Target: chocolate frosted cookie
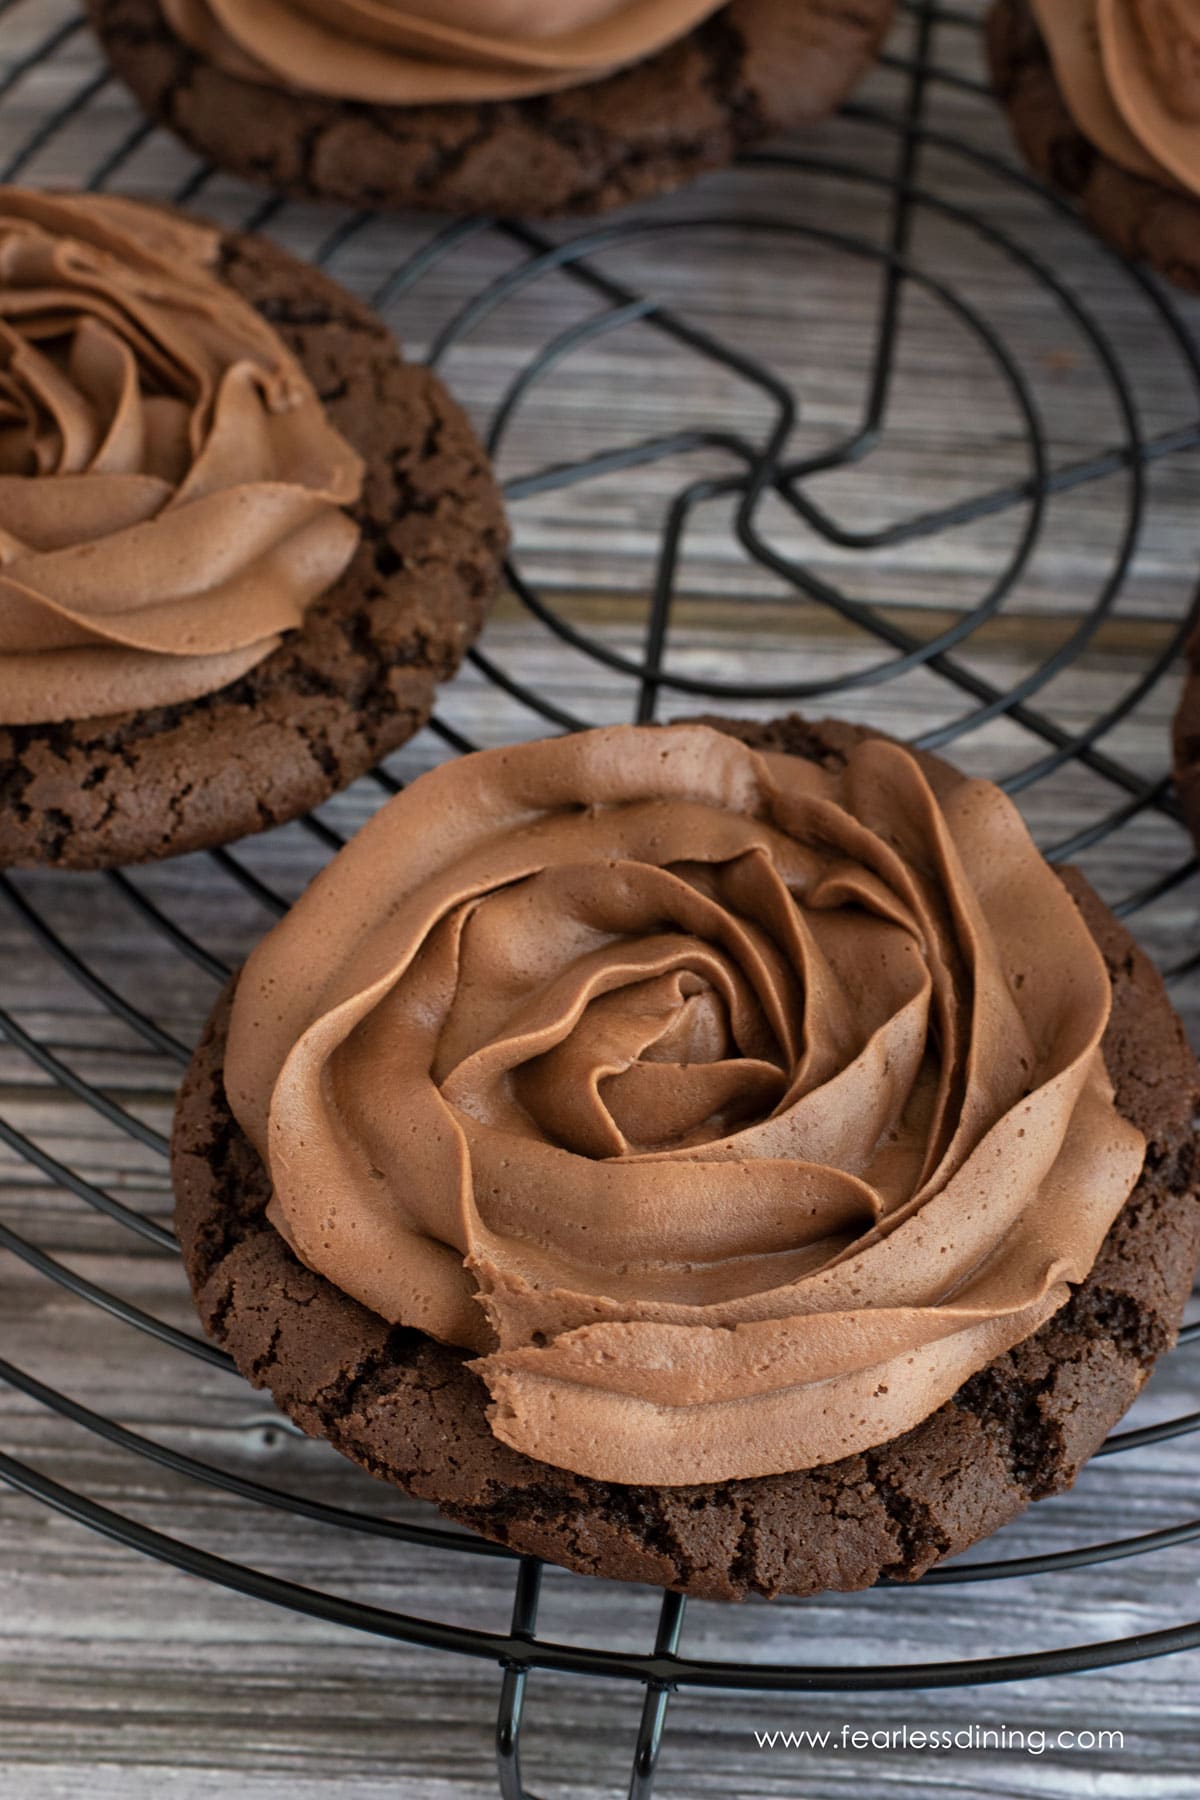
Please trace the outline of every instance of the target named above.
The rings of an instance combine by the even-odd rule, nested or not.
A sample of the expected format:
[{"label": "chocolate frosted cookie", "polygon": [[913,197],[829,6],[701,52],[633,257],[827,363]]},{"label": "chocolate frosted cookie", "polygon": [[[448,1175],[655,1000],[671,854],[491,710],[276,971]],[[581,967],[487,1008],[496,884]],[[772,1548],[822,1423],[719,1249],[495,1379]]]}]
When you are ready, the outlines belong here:
[{"label": "chocolate frosted cookie", "polygon": [[1142,259],[1184,288],[1200,292],[1200,14],[1191,0],[1114,0],[1098,9],[1094,0],[996,0],[988,21],[989,56],[996,89],[1008,110],[1017,144],[1040,176],[1076,200],[1092,228],[1126,257]]},{"label": "chocolate frosted cookie", "polygon": [[850,727],[788,721],[616,730],[469,757],[426,776],[373,819],[257,950],[212,1017],[180,1094],[173,1150],[179,1240],[204,1326],[304,1429],[488,1537],[579,1570],[729,1599],[914,1578],[1073,1480],[1174,1339],[1200,1250],[1192,1119],[1200,1076],[1155,971],[1078,875],[1050,871],[1000,790]]},{"label": "chocolate frosted cookie", "polygon": [[222,843],[294,818],[358,777],[426,721],[437,682],[451,675],[481,625],[497,581],[506,532],[497,490],[467,421],[434,375],[404,363],[383,323],[331,281],[264,241],[218,232],[168,212],[123,200],[0,189],[0,690],[0,866],[100,867],[158,858]]},{"label": "chocolate frosted cookie", "polygon": [[357,206],[539,214],[593,213],[678,186],[770,134],[823,118],[835,109],[876,56],[892,14],[893,0],[541,0],[515,7],[507,0],[420,0],[384,9],[361,0],[285,0],[266,9],[219,0],[88,0],[89,15],[110,61],[148,112],[221,167],[291,194],[339,200]]}]

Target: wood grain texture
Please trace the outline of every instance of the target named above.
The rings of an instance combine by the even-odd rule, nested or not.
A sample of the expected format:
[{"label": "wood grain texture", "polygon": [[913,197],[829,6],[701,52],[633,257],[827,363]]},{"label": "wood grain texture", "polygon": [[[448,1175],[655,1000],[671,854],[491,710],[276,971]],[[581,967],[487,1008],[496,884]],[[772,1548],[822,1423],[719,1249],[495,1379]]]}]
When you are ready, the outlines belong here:
[{"label": "wood grain texture", "polygon": [[[0,1794],[24,1800],[319,1796],[483,1800],[496,1792],[491,1743],[496,1669],[381,1643],[251,1602],[138,1558],[0,1486]],[[1109,345],[1130,375],[1127,402],[1146,438],[1190,428],[1200,412],[1193,372],[1145,292],[1047,203],[962,151],[932,141],[921,159],[911,265],[973,308],[1006,346],[1008,371],[935,286],[909,286],[886,430],[863,464],[814,478],[808,493],[855,530],[910,517],[1030,475],[1020,396],[1039,416],[1054,467],[1118,444],[1129,426],[1103,364]],[[984,1793],[1027,1800],[1177,1800],[1197,1785],[1194,1700],[1200,1653],[1083,1677],[892,1697],[680,1695],[673,1701],[658,1790],[667,1797],[933,1800]],[[876,179],[894,168],[895,133],[862,117],[839,120],[794,148],[842,171],[764,164],[721,176],[619,225],[596,266],[776,369],[801,396],[794,454],[818,455],[855,427],[867,386],[889,210]],[[987,1655],[1152,1631],[1196,1616],[1196,1551],[1186,1546],[1068,1576],[742,1607],[691,1606],[683,1646],[691,1654],[858,1664]],[[162,1443],[300,1493],[402,1517],[426,1515],[294,1432],[237,1379],[171,1352],[66,1295],[8,1254],[0,1262],[0,1356]],[[253,1509],[102,1444],[0,1384],[0,1449],[158,1529],[297,1580],[419,1614],[503,1630],[513,1581],[507,1564],[419,1552]],[[582,343],[524,397],[499,452],[507,480],[611,445],[712,423],[760,443],[773,411],[761,386],[691,355],[643,320]],[[569,626],[617,654],[637,656],[665,506],[683,481],[727,472],[729,452],[713,447],[550,493],[512,492],[519,564]],[[729,500],[699,501],[684,539],[669,666],[704,681],[833,681],[876,661],[880,649],[749,562],[733,534]],[[1119,702],[1186,615],[1197,582],[1197,458],[1157,461],[1128,582],[1094,642],[1036,700],[1049,722],[1072,731]],[[1065,641],[1120,552],[1132,475],[1116,458],[1111,474],[1052,499],[1036,549],[1000,616],[955,653],[974,672],[1007,687]],[[837,548],[770,501],[760,523],[771,543],[927,640],[976,606],[1027,517],[1024,505],[940,535],[858,552]],[[164,1133],[179,1067],[106,1011],[0,901],[0,1007],[80,1077]],[[30,875],[12,885],[95,973],[187,1046],[216,992],[214,975],[184,961],[109,878]],[[0,1219],[83,1275],[187,1331],[195,1327],[181,1271],[0,1143]],[[1194,1441],[1092,1464],[1073,1493],[1041,1506],[978,1553],[1013,1557],[1175,1524],[1200,1512]],[[526,1782],[544,1800],[595,1800],[624,1791],[641,1698],[631,1687],[537,1675],[529,1684]],[[171,1213],[163,1160],[64,1091],[14,1043],[0,1041],[0,1116],[82,1177],[165,1223]],[[567,275],[546,275],[509,295],[445,357],[444,372],[482,425],[541,344],[596,313],[597,297]],[[630,717],[637,684],[556,638],[510,598],[497,612],[482,646],[494,665],[588,722]],[[1095,1752],[758,1750],[754,1728],[840,1729],[842,1725],[1124,1731],[1124,1748]],[[271,915],[212,858],[133,873],[130,884],[224,963],[239,961]],[[386,309],[402,339],[419,351],[481,286],[519,266],[527,249],[511,234],[469,235]],[[540,1631],[549,1638],[649,1647],[657,1597],[548,1571]],[[76,181],[129,140],[137,115],[109,81],[13,172],[43,183]],[[98,73],[87,34],[79,29],[0,98],[0,166]],[[1189,846],[1167,813],[1145,812],[1078,859],[1106,897],[1118,901],[1181,867]],[[925,671],[837,695],[833,710],[910,736],[962,717],[969,703],[936,674]],[[1103,776],[1073,763],[1021,795],[1038,840],[1050,848],[1109,814],[1122,797]],[[544,723],[473,667],[443,696],[441,718],[482,744],[534,734]],[[366,296],[435,229],[403,218],[369,223],[344,240],[334,272]],[[1163,776],[1178,678],[1169,675],[1105,743],[1147,782]],[[236,850],[237,861],[285,898],[299,892],[328,848],[296,825]],[[950,82],[932,84],[931,124],[974,148],[1009,155],[1005,124],[988,100]],[[1165,965],[1198,948],[1195,877],[1176,883],[1130,922]],[[194,171],[189,155],[157,132],[142,139],[113,171],[121,192],[164,197]],[[1046,746],[1012,719],[996,719],[949,750],[974,771],[1001,776],[1025,768]],[[17,0],[0,13],[0,77],[76,11],[72,0]],[[1196,1408],[1200,1344],[1166,1363],[1130,1424]],[[268,226],[290,248],[313,254],[344,221],[338,213],[289,205]],[[218,177],[194,201],[229,225],[243,220],[258,197]],[[976,33],[943,22],[935,46],[948,71],[978,74]],[[348,834],[382,797],[367,781],[322,810],[322,821]],[[880,70],[862,100],[893,115],[904,99],[901,72]],[[448,753],[427,731],[392,763],[407,778]],[[1189,978],[1175,998],[1200,1038],[1200,980]],[[1053,269],[1067,298],[1032,283],[1023,255]],[[990,227],[1012,233],[1017,258],[988,241]],[[705,704],[674,692],[667,717]],[[1179,304],[1193,344],[1200,311]]]}]

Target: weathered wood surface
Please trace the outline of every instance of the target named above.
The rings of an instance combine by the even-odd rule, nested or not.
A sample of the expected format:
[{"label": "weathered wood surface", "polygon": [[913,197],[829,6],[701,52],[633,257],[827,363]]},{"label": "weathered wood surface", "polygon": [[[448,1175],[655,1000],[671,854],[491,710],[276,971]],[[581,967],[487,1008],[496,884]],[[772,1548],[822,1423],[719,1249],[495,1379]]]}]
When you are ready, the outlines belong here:
[{"label": "weathered wood surface", "polygon": [[[357,1637],[203,1585],[116,1548],[0,1486],[0,1793],[22,1799],[247,1796],[491,1796],[495,1668]],[[673,1702],[659,1785],[664,1796],[1006,1795],[1176,1800],[1197,1785],[1194,1698],[1200,1653],[1085,1677],[894,1697],[681,1695]],[[796,455],[824,450],[855,425],[869,372],[879,265],[821,239],[754,223],[767,219],[883,245],[885,197],[862,180],[763,167],[715,178],[640,217],[661,221],[718,216],[720,227],[634,235],[603,253],[604,272],[770,364],[801,396]],[[911,261],[968,300],[1003,337],[1038,409],[1056,465],[1121,441],[1121,422],[1094,348],[1055,298],[980,238],[970,220],[1002,228],[1060,275],[1124,360],[1144,436],[1188,428],[1200,412],[1194,380],[1146,295],[1051,207],[956,151],[931,147],[918,180],[938,200],[917,215]],[[683,1647],[694,1654],[858,1663],[987,1655],[1152,1631],[1197,1616],[1196,1552],[1187,1547],[1070,1576],[735,1609],[691,1607]],[[290,1430],[239,1381],[174,1354],[65,1295],[9,1256],[0,1265],[0,1355],[136,1430],[209,1460],[341,1504],[404,1514],[408,1505]],[[510,1568],[373,1542],[257,1510],[122,1455],[0,1385],[0,1449],[158,1529],[279,1574],[418,1614],[503,1629],[512,1594]],[[810,492],[859,530],[1027,477],[1029,450],[1009,391],[961,322],[918,288],[910,291],[887,431],[863,466],[819,478]],[[772,419],[762,391],[670,344],[643,322],[581,347],[527,396],[501,451],[505,477],[655,434],[713,422],[759,441]],[[564,617],[611,648],[636,656],[665,502],[686,477],[727,471],[726,454],[708,452],[513,503],[520,563]],[[833,680],[881,654],[851,628],[796,602],[737,549],[728,500],[698,508],[688,532],[670,666],[711,681]],[[1130,581],[1091,648],[1038,701],[1069,730],[1113,705],[1164,647],[1190,604],[1197,577],[1197,463],[1193,453],[1157,464]],[[958,655],[1004,687],[1061,643],[1108,570],[1126,520],[1127,469],[1052,501],[1039,548],[1003,613]],[[33,941],[15,910],[0,907],[0,1006],[80,1075],[165,1132],[177,1066],[139,1042]],[[977,603],[1025,517],[1020,508],[912,545],[857,555],[833,549],[771,502],[760,521],[771,541],[927,638]],[[146,927],[114,882],[29,875],[13,884],[90,967],[186,1044],[193,1038],[216,984]],[[179,1270],[0,1146],[0,1219],[89,1278],[187,1330],[192,1317]],[[1001,1535],[986,1553],[1017,1556],[1175,1524],[1200,1510],[1195,1447],[1186,1440],[1092,1466],[1076,1489]],[[632,1689],[541,1675],[530,1683],[526,1781],[545,1800],[589,1800],[623,1791],[640,1701]],[[12,1044],[0,1044],[2,1116],[81,1175],[165,1222],[170,1208],[162,1161],[68,1096]],[[596,299],[566,277],[550,275],[515,293],[447,356],[445,372],[482,424],[539,345],[595,310]],[[752,1730],[843,1725],[1124,1731],[1124,1747],[1096,1753],[759,1751]],[[596,721],[630,716],[634,684],[564,646],[509,599],[483,645],[492,661],[576,716]],[[131,879],[214,956],[235,963],[269,919],[212,859],[193,859]],[[467,240],[388,308],[405,342],[420,349],[483,283],[520,263],[521,245],[492,231]],[[541,1631],[548,1637],[649,1646],[657,1613],[654,1595],[548,1573]],[[16,172],[25,180],[76,182],[126,138],[137,117],[111,81]],[[0,99],[0,166],[98,69],[82,30]],[[1117,900],[1182,864],[1185,840],[1168,816],[1150,812],[1081,858],[1104,893]],[[839,694],[834,709],[912,735],[961,716],[968,704],[935,674]],[[1022,796],[1040,842],[1058,844],[1119,803],[1111,784],[1073,765]],[[442,700],[441,717],[481,743],[534,733],[539,720],[472,668]],[[335,270],[366,295],[437,228],[427,220],[374,222],[346,240]],[[1112,754],[1150,781],[1164,773],[1174,675],[1106,743]],[[298,825],[236,854],[284,895],[298,891],[326,852]],[[1181,882],[1133,922],[1165,964],[1197,947],[1195,879]],[[889,173],[895,138],[871,122],[839,121],[799,147],[871,174]],[[156,133],[118,166],[114,185],[145,196],[169,195],[195,167],[185,152]],[[18,0],[0,13],[0,76],[75,11],[72,0]],[[1006,155],[1006,130],[988,102],[938,83],[931,94],[937,128]],[[1041,751],[1027,731],[1006,720],[966,737],[955,753],[980,773],[1017,771]],[[1165,1366],[1133,1422],[1195,1408],[1200,1345]],[[289,206],[269,222],[284,242],[313,252],[341,220],[327,210]],[[217,178],[195,202],[228,222],[245,219],[254,197]],[[976,35],[946,23],[937,50],[947,68],[977,69]],[[366,782],[322,813],[348,832],[380,798]],[[394,761],[403,777],[446,754],[429,731]],[[864,98],[894,111],[902,77],[881,71]],[[1176,998],[1200,1034],[1200,982],[1189,980]],[[664,714],[704,704],[676,694]]]}]

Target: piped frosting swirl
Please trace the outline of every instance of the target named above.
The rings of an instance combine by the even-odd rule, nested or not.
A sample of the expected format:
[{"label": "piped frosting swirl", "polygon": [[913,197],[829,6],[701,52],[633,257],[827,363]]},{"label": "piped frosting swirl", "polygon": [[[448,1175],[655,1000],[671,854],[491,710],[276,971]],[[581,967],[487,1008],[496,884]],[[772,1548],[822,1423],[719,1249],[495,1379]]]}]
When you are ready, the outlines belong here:
[{"label": "piped frosting swirl", "polygon": [[1077,127],[1099,151],[1129,172],[1200,195],[1200,11],[1192,0],[1031,0],[1038,25],[1049,50],[1059,87]]},{"label": "piped frosting swirl", "polygon": [[218,275],[219,233],[129,201],[0,188],[0,724],[24,724],[94,717],[187,701],[227,685],[266,656],[343,573],[359,540],[359,529],[346,511],[362,490],[361,460],[330,423],[310,382],[270,325]]},{"label": "piped frosting swirl", "polygon": [[718,10],[727,0],[447,0],[253,0],[162,0],[164,14],[177,35],[206,61],[234,75],[291,91],[393,106],[514,98],[592,82],[660,51]]},{"label": "piped frosting swirl", "polygon": [[684,726],[613,729],[474,755],[425,775],[372,819],[253,954],[238,985],[225,1063],[229,1103],[271,1172],[273,1221],[304,1262],[381,1316],[475,1351],[497,1437],[534,1458],[589,1476],[626,1483],[687,1484],[808,1468],[885,1441],[935,1411],[969,1375],[1041,1325],[1085,1276],[1142,1166],[1144,1140],[1117,1112],[1100,1048],[1112,992],[1105,966],[1074,905],[997,787],[928,771],[896,744],[864,741],[835,772],[795,757],[755,753],[723,733]]}]

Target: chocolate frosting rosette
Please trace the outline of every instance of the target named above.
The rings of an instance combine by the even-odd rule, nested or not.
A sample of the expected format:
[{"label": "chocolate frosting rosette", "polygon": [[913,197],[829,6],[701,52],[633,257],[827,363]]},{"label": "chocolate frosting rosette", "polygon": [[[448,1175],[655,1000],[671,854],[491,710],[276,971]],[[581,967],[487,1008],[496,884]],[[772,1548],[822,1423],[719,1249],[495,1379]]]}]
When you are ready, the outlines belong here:
[{"label": "chocolate frosting rosette", "polygon": [[178,36],[198,53],[231,74],[304,93],[397,106],[463,100],[493,100],[541,93],[598,80],[615,69],[648,57],[687,34],[727,0],[406,0],[255,0],[162,0],[164,15]]},{"label": "chocolate frosting rosette", "polygon": [[1200,10],[1193,0],[1031,0],[1033,13],[1047,45],[1062,94],[1077,127],[1098,150],[1128,172],[1200,195]]},{"label": "chocolate frosting rosette", "polygon": [[361,493],[362,461],[330,423],[309,380],[266,320],[216,276],[220,233],[111,196],[68,197],[0,187],[0,725],[63,721],[169,705],[221,689],[263,659],[345,571],[359,540],[359,527],[345,510]]},{"label": "chocolate frosting rosette", "polygon": [[471,756],[427,774],[373,818],[251,957],[237,988],[224,1067],[229,1104],[272,1176],[271,1220],[303,1261],[381,1317],[475,1352],[497,1438],[545,1463],[606,1481],[676,1485],[810,1468],[893,1438],[937,1409],[970,1374],[1037,1329],[1086,1275],[1142,1167],[1145,1140],[1116,1110],[1100,1046],[1112,1002],[1109,975],[1088,929],[1003,793],[871,738],[837,769],[749,748],[703,726],[610,729]]}]

